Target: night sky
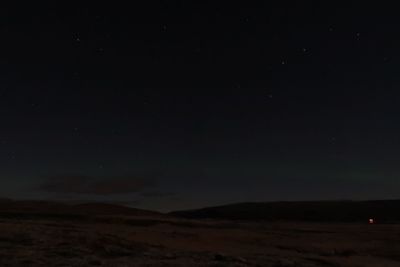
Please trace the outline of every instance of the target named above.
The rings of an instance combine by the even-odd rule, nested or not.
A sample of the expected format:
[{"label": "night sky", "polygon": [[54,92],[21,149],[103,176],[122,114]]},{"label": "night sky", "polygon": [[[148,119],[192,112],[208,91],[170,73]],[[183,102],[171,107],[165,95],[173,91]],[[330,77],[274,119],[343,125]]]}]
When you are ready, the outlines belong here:
[{"label": "night sky", "polygon": [[44,199],[70,201],[105,201],[158,210],[172,210],[247,201],[359,199],[383,199],[400,198],[400,80],[399,69],[400,25],[396,8],[382,3],[346,2],[341,5],[333,1],[268,1],[233,3],[178,1],[149,1],[123,6],[112,2],[107,5],[60,5],[56,0],[53,6],[21,6],[17,8],[2,8],[0,12],[0,197],[20,199]]}]

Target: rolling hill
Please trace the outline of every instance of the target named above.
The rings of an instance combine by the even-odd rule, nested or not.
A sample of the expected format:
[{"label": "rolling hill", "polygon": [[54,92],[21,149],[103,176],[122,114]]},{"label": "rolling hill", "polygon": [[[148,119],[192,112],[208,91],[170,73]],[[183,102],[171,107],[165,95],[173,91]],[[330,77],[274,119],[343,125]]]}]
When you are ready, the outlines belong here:
[{"label": "rolling hill", "polygon": [[162,216],[164,215],[158,212],[128,207],[127,206],[105,203],[95,203],[71,204],[59,202],[45,201],[35,201],[29,200],[22,201],[7,200],[3,201],[0,201],[0,217],[36,216],[47,217],[69,217],[96,216],[101,216],[105,215],[112,216],[140,216],[144,217],[149,216]]},{"label": "rolling hill", "polygon": [[243,220],[291,221],[337,222],[367,222],[369,218],[373,218],[378,222],[400,222],[400,200],[378,200],[376,201],[321,201],[299,202],[280,202],[258,203],[243,203],[221,206],[204,208],[196,210],[177,211],[169,213],[171,215],[185,218],[198,219],[203,219],[207,218],[216,219]]}]

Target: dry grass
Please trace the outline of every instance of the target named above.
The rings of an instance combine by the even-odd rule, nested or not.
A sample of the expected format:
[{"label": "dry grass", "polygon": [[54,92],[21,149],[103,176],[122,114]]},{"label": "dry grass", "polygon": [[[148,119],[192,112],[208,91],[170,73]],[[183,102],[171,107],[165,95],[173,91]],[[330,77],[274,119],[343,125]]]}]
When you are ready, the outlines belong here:
[{"label": "dry grass", "polygon": [[303,267],[320,266],[400,266],[400,226],[396,225],[325,224],[297,223],[241,223],[225,221],[199,221],[170,218],[106,217],[88,218],[82,221],[66,218],[20,218],[2,218],[0,222],[0,266],[108,266],[112,267],[143,266],[278,266],[284,267],[297,266]]}]

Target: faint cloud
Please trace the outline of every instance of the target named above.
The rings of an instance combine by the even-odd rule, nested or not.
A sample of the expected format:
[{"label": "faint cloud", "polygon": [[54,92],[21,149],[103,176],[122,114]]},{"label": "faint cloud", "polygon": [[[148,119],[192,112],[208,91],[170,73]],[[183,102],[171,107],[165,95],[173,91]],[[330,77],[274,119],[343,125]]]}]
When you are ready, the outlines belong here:
[{"label": "faint cloud", "polygon": [[173,197],[177,195],[176,193],[170,192],[152,191],[141,192],[141,196],[148,198],[164,198]]},{"label": "faint cloud", "polygon": [[155,188],[157,186],[154,178],[148,177],[123,176],[115,177],[97,177],[73,175],[63,175],[61,176],[57,176],[47,177],[43,183],[39,186],[39,190],[50,193],[69,194],[85,194],[101,196],[118,195],[120,194],[137,193]]}]

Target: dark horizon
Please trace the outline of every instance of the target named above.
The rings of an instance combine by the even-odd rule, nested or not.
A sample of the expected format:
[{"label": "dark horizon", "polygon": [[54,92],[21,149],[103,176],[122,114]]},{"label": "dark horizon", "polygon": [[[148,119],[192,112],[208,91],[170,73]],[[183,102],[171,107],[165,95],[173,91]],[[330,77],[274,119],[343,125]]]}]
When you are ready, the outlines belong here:
[{"label": "dark horizon", "polygon": [[[43,206],[46,213],[50,216],[54,213],[68,214],[74,211],[67,208],[72,207],[90,206],[99,208],[93,210],[87,209],[86,212],[95,215],[101,215],[102,209],[106,208],[117,213],[121,211],[121,215],[130,209],[135,210],[141,210],[147,212],[153,212],[156,214],[169,214],[180,217],[179,213],[183,214],[193,212],[198,212],[228,208],[242,207],[247,206],[252,207],[252,212],[262,213],[267,217],[278,211],[279,212],[290,211],[294,217],[298,216],[300,220],[300,215],[307,212],[296,210],[296,206],[312,210],[316,205],[324,209],[316,210],[316,214],[325,220],[321,213],[329,213],[329,207],[334,209],[339,213],[344,211],[343,207],[338,208],[337,205],[346,204],[346,211],[352,211],[357,212],[360,207],[351,205],[366,205],[369,209],[368,214],[373,215],[377,212],[383,212],[386,216],[393,217],[397,217],[391,209],[396,208],[400,203],[400,199],[364,199],[354,200],[350,199],[302,200],[291,200],[232,202],[226,203],[219,203],[207,206],[197,206],[180,209],[173,209],[166,207],[159,209],[153,209],[144,207],[140,207],[136,204],[127,202],[84,200],[73,200],[37,199],[22,199],[0,198],[0,204],[10,203],[8,210],[17,215],[21,204],[23,208],[30,207],[28,211],[34,213],[39,213],[44,212],[39,208]],[[246,216],[246,212],[240,209],[238,210],[233,209],[231,214],[239,217]],[[275,208],[271,210],[262,210],[264,205],[269,208],[282,204],[282,208]],[[383,210],[381,211],[375,207],[369,207],[367,206],[373,204],[379,204]],[[129,209],[126,210],[119,210],[121,207]],[[198,216],[198,219],[207,217]],[[390,213],[386,210],[383,209],[390,209]],[[328,220],[325,222],[334,222]],[[323,206],[328,205],[328,208]]]},{"label": "dark horizon", "polygon": [[400,138],[400,104],[399,78],[396,71],[400,45],[397,9],[387,4],[328,3],[314,1],[300,2],[229,3],[160,1],[124,5],[55,5],[41,6],[36,3],[18,9],[3,7],[0,22],[3,40],[1,44],[0,130],[0,196],[15,199],[39,199],[72,201],[129,203],[135,207],[156,210],[173,210],[220,205],[225,203],[278,201],[400,199]]}]

